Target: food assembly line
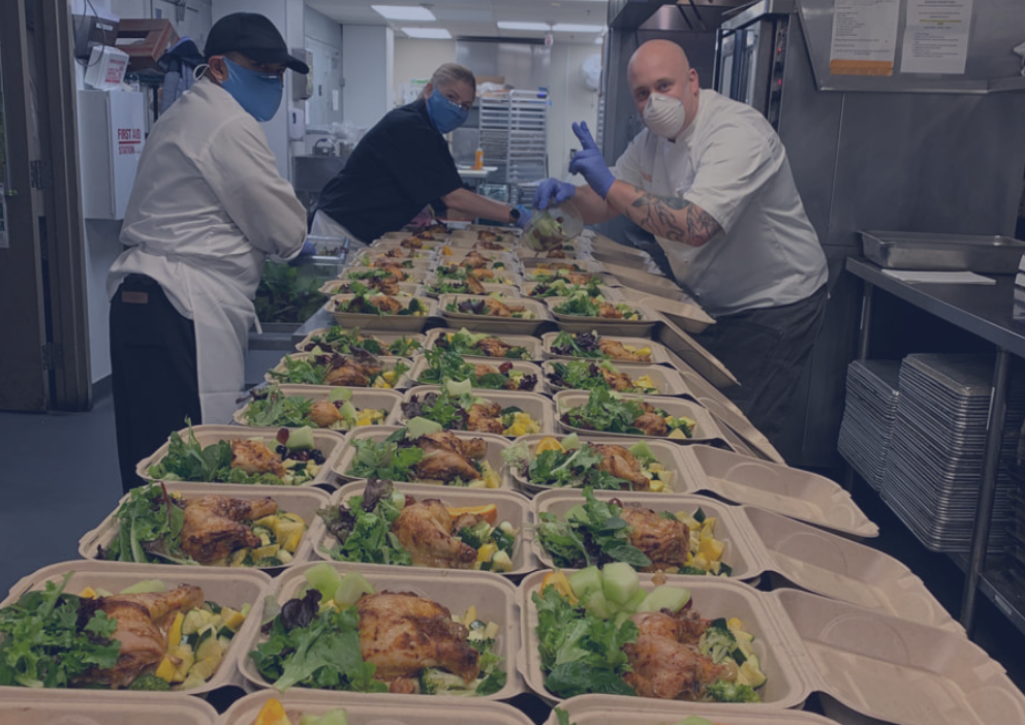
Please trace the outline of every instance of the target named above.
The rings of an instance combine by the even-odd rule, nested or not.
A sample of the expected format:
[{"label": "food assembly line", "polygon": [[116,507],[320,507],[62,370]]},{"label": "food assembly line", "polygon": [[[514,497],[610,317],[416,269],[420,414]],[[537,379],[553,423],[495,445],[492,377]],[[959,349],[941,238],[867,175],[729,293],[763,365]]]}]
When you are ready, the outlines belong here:
[{"label": "food assembly line", "polygon": [[[129,707],[135,721],[235,725],[406,723],[529,723],[522,695],[530,693],[552,707],[549,724],[782,725],[875,722],[915,725],[1025,723],[1025,698],[904,564],[866,545],[879,531],[837,483],[730,447],[737,435],[699,400],[723,401],[679,355],[674,323],[642,301],[591,255],[600,238],[587,231],[549,252],[536,252],[511,228],[435,226],[378,239],[322,288],[336,325],[313,330],[271,369],[225,425],[186,425],[137,466],[148,485],[132,490],[80,543],[80,560],[54,564],[21,579],[0,606],[0,722],[22,725],[18,713],[85,713],[111,723]],[[825,715],[802,709],[813,698]]]}]

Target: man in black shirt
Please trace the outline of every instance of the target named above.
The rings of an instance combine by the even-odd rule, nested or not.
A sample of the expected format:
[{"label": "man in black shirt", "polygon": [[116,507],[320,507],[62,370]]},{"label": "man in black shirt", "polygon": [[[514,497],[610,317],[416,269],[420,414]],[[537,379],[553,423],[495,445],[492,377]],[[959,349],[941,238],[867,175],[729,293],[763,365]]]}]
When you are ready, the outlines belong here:
[{"label": "man in black shirt", "polygon": [[366,244],[409,223],[424,207],[439,200],[448,208],[466,215],[522,226],[526,224],[531,212],[524,207],[512,207],[479,195],[464,188],[444,135],[465,122],[476,91],[475,78],[469,70],[457,64],[446,64],[436,70],[419,100],[390,112],[367,133],[357,146],[341,172],[326,185],[319,199],[311,233],[315,235],[342,236]]}]

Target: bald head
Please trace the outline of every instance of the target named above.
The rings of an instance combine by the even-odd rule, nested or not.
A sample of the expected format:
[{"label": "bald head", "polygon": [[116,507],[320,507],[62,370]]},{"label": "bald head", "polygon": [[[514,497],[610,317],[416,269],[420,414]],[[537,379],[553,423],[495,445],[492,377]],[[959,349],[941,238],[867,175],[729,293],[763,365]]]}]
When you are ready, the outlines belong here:
[{"label": "bald head", "polygon": [[671,41],[658,39],[645,42],[632,55],[627,68],[627,79],[639,113],[643,114],[644,107],[652,93],[675,98],[683,102],[687,117],[687,121],[683,128],[687,128],[696,116],[698,105],[698,79],[697,72],[691,68],[686,53],[679,45]]}]

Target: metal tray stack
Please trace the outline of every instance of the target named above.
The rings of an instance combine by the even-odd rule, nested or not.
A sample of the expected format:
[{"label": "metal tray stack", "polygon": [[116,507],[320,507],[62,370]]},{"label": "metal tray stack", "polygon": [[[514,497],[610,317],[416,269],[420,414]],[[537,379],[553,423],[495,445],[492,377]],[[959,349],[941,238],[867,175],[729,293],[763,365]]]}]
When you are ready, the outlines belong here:
[{"label": "metal tray stack", "polygon": [[881,490],[885,476],[887,455],[890,445],[894,422],[896,418],[899,386],[900,361],[871,360],[867,361],[853,361],[848,367],[846,382],[846,403],[838,441],[838,450],[851,466],[877,491]]},{"label": "metal tray stack", "polygon": [[1019,463],[1009,465],[1009,475],[1012,481],[1009,491],[1010,511],[1007,529],[1008,538],[1007,545],[1007,560],[1010,566],[1009,570],[1016,579],[1025,583],[1025,466]]},{"label": "metal tray stack", "polygon": [[[991,390],[993,360],[991,356],[918,354],[905,357],[900,372],[900,394],[882,491],[883,498],[928,549],[943,552],[967,552],[970,547],[981,475]],[[1012,379],[1005,432],[1001,451],[1002,459],[1014,454],[1025,407],[1021,379]],[[999,475],[989,547],[993,551],[1003,551],[1006,544],[1006,524],[1009,512],[1009,477],[1003,467]]]}]

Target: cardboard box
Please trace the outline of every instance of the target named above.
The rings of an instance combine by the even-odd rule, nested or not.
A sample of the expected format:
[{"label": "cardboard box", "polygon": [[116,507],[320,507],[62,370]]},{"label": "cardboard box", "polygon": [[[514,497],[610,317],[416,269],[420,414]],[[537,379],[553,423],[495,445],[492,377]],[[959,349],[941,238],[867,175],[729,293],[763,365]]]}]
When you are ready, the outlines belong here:
[{"label": "cardboard box", "polygon": [[93,46],[86,70],[84,80],[87,86],[97,90],[119,90],[129,63],[129,55],[113,46]]},{"label": "cardboard box", "polygon": [[118,30],[116,45],[130,56],[129,69],[133,71],[152,70],[160,70],[157,62],[165,52],[179,41],[179,35],[169,19],[138,19],[122,18]]}]

